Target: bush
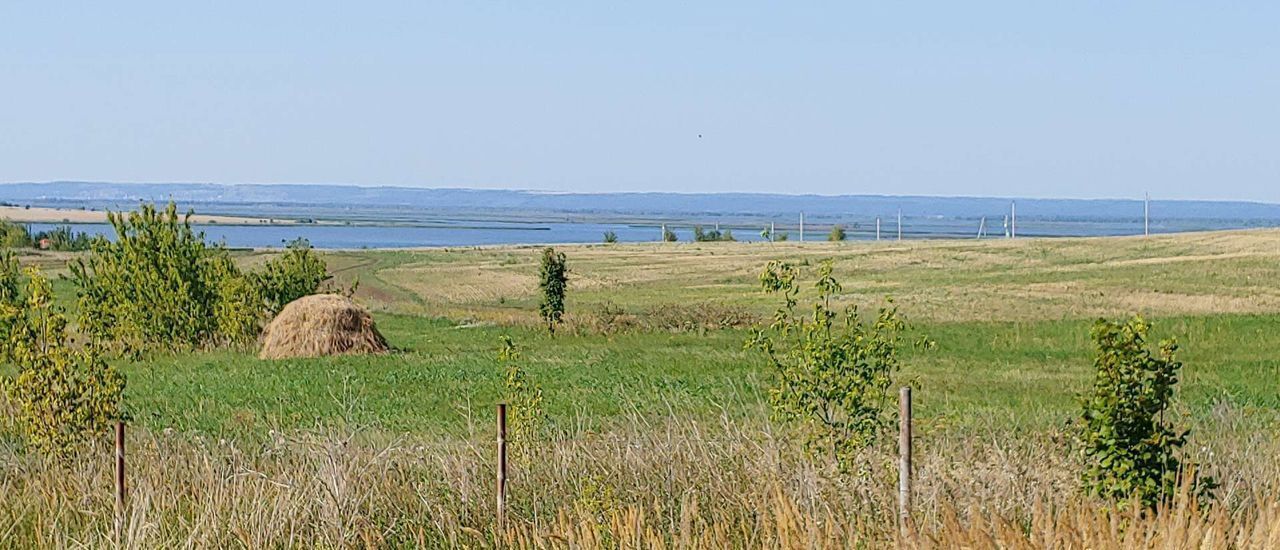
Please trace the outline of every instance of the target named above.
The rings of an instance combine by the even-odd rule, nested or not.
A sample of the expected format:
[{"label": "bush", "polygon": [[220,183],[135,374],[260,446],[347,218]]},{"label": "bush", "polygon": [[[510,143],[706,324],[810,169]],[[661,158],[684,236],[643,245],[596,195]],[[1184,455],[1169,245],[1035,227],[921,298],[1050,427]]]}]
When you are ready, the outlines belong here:
[{"label": "bush", "polygon": [[6,357],[18,368],[14,379],[4,381],[5,393],[16,409],[15,419],[34,448],[56,455],[65,454],[78,444],[94,436],[108,431],[114,422],[121,417],[121,403],[125,377],[102,359],[95,346],[74,346],[68,335],[66,318],[52,306],[52,290],[48,280],[33,270],[27,272],[29,282],[22,308],[5,307],[3,313],[9,334],[4,344]]},{"label": "bush", "polygon": [[616,243],[618,239],[616,233],[613,231],[606,231],[603,235],[603,243]]},{"label": "bush", "polygon": [[842,289],[832,275],[832,264],[829,259],[821,265],[816,284],[817,298],[812,307],[813,315],[797,315],[799,267],[780,261],[770,262],[760,277],[762,287],[768,293],[780,293],[784,300],[769,328],[756,330],[746,346],[762,351],[775,371],[778,384],[768,392],[774,418],[797,423],[811,452],[828,454],[843,468],[850,466],[856,452],[872,444],[883,431],[890,417],[886,408],[888,392],[900,367],[898,352],[906,325],[891,302],[881,308],[875,322],[863,324],[856,308],[848,307],[841,314],[832,309],[831,301]]},{"label": "bush", "polygon": [[722,232],[718,228],[706,231],[700,226],[695,226],[693,231],[694,235],[694,241],[702,242],[735,241],[731,231],[727,229]]},{"label": "bush", "polygon": [[846,232],[843,226],[838,224],[833,226],[828,236],[828,241],[834,242],[838,242],[846,240]]},{"label": "bush", "polygon": [[539,276],[539,285],[542,292],[542,299],[539,305],[539,312],[541,317],[546,324],[549,332],[554,335],[556,326],[561,322],[565,308],[565,296],[567,288],[567,273],[566,258],[563,253],[557,253],[553,248],[549,247],[543,250]]},{"label": "bush", "polygon": [[677,235],[673,231],[669,230],[665,225],[662,228],[662,238],[664,242],[676,242],[678,239]]},{"label": "bush", "polygon": [[524,461],[533,457],[536,441],[541,437],[546,421],[546,416],[543,406],[543,392],[540,386],[528,380],[528,376],[520,363],[520,353],[514,341],[509,337],[503,335],[497,361],[505,368],[504,384],[508,406],[508,435],[512,457],[517,461]]},{"label": "bush", "polygon": [[180,216],[171,202],[163,212],[149,204],[143,204],[137,211],[126,214],[108,213],[108,218],[118,236],[114,242],[101,237],[92,244],[89,256],[71,265],[72,279],[78,288],[80,329],[96,340],[114,343],[123,352],[134,355],[153,349],[171,349],[202,344],[213,340],[217,332],[216,310],[222,278],[241,276],[236,268],[225,261],[226,251],[220,247],[207,247],[202,234],[192,231],[188,216]]},{"label": "bush", "polygon": [[[1148,507],[1167,502],[1174,496],[1184,471],[1194,475],[1194,465],[1184,464],[1178,453],[1186,441],[1189,431],[1176,428],[1164,418],[1175,392],[1181,363],[1176,361],[1177,343],[1171,340],[1162,341],[1155,356],[1146,348],[1146,341],[1151,325],[1139,316],[1122,323],[1100,320],[1095,324],[1091,335],[1097,349],[1093,387],[1082,399],[1083,410],[1078,421],[1078,439],[1086,465],[1082,478],[1087,490],[1104,498],[1123,502],[1133,499]],[[1206,498],[1215,484],[1210,478],[1191,479],[1199,497]]]},{"label": "bush", "polygon": [[0,220],[0,248],[27,248],[33,245],[30,234],[25,226],[5,220]]},{"label": "bush", "polygon": [[224,247],[207,245],[202,234],[191,229],[190,214],[181,217],[172,202],[161,212],[148,203],[127,214],[107,213],[117,235],[115,242],[100,237],[93,240],[88,257],[71,264],[72,279],[78,289],[79,329],[98,342],[108,342],[120,352],[136,357],[146,352],[252,341],[259,334],[263,321],[291,300],[315,292],[326,278],[325,265],[305,240],[294,241],[282,256],[268,262],[260,272],[245,274],[237,267]]},{"label": "bush", "polygon": [[263,301],[268,314],[273,315],[285,305],[299,298],[316,293],[324,282],[329,279],[325,262],[313,250],[307,239],[299,238],[289,243],[284,254],[266,263],[262,270],[249,275],[252,285]]}]

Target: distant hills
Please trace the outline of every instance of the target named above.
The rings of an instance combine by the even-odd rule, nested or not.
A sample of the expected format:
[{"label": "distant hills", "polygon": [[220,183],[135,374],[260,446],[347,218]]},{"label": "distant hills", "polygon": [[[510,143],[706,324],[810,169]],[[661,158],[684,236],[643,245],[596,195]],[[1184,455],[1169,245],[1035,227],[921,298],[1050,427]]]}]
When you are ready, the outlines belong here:
[{"label": "distant hills", "polygon": [[[598,215],[683,217],[694,216],[739,217],[769,216],[802,212],[813,218],[891,216],[900,210],[910,217],[972,218],[1001,215],[1009,210],[1011,198],[850,195],[831,196],[742,193],[559,193],[511,190],[436,189],[323,185],[151,183],[53,182],[0,184],[0,201],[16,204],[85,205],[174,200],[185,205],[203,204],[389,208],[440,211],[515,211]],[[1019,218],[1054,220],[1132,220],[1142,218],[1142,200],[1016,199]],[[1280,220],[1280,205],[1256,202],[1159,200],[1152,203],[1153,214],[1165,219],[1251,220],[1258,222]]]}]

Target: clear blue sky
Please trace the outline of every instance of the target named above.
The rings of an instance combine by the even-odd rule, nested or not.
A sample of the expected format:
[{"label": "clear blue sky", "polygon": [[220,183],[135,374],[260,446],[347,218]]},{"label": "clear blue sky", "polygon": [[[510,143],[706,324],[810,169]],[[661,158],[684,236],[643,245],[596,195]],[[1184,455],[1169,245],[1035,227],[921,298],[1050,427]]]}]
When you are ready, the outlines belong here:
[{"label": "clear blue sky", "polygon": [[337,183],[572,190],[754,191],[1074,197],[1131,197],[1248,199],[1280,202],[1280,2],[768,2],[596,2],[521,2],[6,2],[0,5],[0,181],[86,180]]}]

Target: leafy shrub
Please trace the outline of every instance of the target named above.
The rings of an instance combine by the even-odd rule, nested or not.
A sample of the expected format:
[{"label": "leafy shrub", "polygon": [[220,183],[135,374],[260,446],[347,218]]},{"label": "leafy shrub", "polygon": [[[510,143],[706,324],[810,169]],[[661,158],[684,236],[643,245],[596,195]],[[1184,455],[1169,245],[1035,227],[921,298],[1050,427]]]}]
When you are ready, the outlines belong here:
[{"label": "leafy shrub", "polygon": [[616,243],[618,239],[616,233],[613,231],[606,231],[603,235],[603,243]]},{"label": "leafy shrub", "polygon": [[520,363],[520,352],[511,337],[503,336],[497,360],[505,369],[504,384],[508,406],[508,437],[512,457],[519,462],[531,458],[546,421],[546,415],[542,405],[543,395],[541,387],[529,381],[526,373]]},{"label": "leafy shrub", "polygon": [[162,212],[149,203],[128,214],[107,213],[117,236],[114,241],[99,237],[92,242],[89,255],[71,265],[72,279],[78,290],[79,328],[96,341],[109,343],[120,352],[136,357],[149,351],[249,342],[258,335],[264,320],[289,301],[314,292],[326,278],[325,265],[304,240],[295,241],[281,257],[269,261],[260,272],[245,274],[236,266],[223,246],[206,244],[203,234],[192,230],[189,213],[181,217],[172,202]]},{"label": "leafy shrub", "polygon": [[833,226],[828,236],[828,241],[834,242],[838,242],[846,240],[846,232],[844,226],[838,224]]},{"label": "leafy shrub", "polygon": [[775,419],[791,421],[799,426],[809,451],[827,453],[843,468],[850,465],[855,454],[875,441],[890,419],[886,406],[888,392],[900,367],[899,350],[906,324],[889,300],[872,323],[863,323],[856,308],[850,307],[837,314],[830,302],[842,289],[832,275],[832,264],[829,259],[821,264],[816,284],[817,298],[812,307],[812,315],[797,315],[800,269],[794,265],[778,261],[770,262],[760,277],[762,288],[768,293],[780,293],[785,301],[769,327],[756,330],[746,345],[764,353],[777,375],[777,385],[770,390],[769,398]]},{"label": "leafy shrub", "polygon": [[299,298],[316,293],[322,284],[329,279],[326,263],[313,250],[307,239],[299,238],[289,243],[284,254],[266,263],[261,270],[250,274],[249,279],[264,303],[268,314],[275,314],[285,305]]},{"label": "leafy shrub", "polygon": [[701,226],[694,226],[694,241],[700,242],[735,241],[731,231],[727,229],[723,231],[717,228],[709,231],[704,230]]},{"label": "leafy shrub", "polygon": [[542,255],[539,276],[539,285],[542,292],[542,297],[539,307],[540,316],[546,324],[549,333],[554,335],[556,326],[561,322],[565,308],[565,296],[567,288],[567,273],[566,256],[562,253],[557,253],[553,248],[549,247],[544,250]]},{"label": "leafy shrub", "polygon": [[96,340],[115,343],[123,352],[135,355],[150,349],[170,349],[201,344],[212,340],[217,331],[216,308],[219,296],[220,277],[239,276],[238,270],[224,261],[226,251],[220,247],[207,247],[201,234],[193,231],[189,221],[190,213],[181,217],[171,202],[163,212],[149,204],[143,204],[138,210],[127,214],[109,213],[108,217],[117,235],[115,242],[100,237],[92,244],[89,257],[71,265],[72,279],[78,288],[80,329]]},{"label": "leafy shrub", "polygon": [[0,220],[0,248],[26,248],[32,245],[31,237],[26,227],[6,220]]},{"label": "leafy shrub", "polygon": [[[1082,477],[1087,490],[1104,498],[1121,501],[1133,499],[1150,508],[1175,496],[1182,473],[1195,470],[1181,461],[1178,453],[1187,440],[1188,431],[1178,429],[1164,419],[1173,398],[1182,364],[1176,361],[1177,344],[1172,340],[1162,341],[1156,354],[1147,349],[1146,342],[1151,325],[1139,316],[1122,323],[1102,320],[1094,325],[1091,335],[1097,349],[1093,387],[1082,399],[1083,410],[1078,422],[1078,436],[1086,467]],[[1193,480],[1200,496],[1207,497],[1215,484],[1210,478]]]},{"label": "leafy shrub", "polygon": [[74,346],[68,335],[66,318],[52,306],[52,288],[48,280],[34,270],[28,270],[29,282],[22,308],[3,307],[4,324],[9,327],[4,354],[17,368],[16,377],[3,383],[6,396],[15,405],[17,422],[32,445],[40,450],[57,455],[64,454],[83,441],[109,430],[114,421],[122,417],[120,408],[125,381],[124,376],[103,360],[95,346]]},{"label": "leafy shrub", "polygon": [[665,225],[662,228],[662,238],[664,242],[676,242],[678,239],[677,235],[673,231],[669,230]]},{"label": "leafy shrub", "polygon": [[758,317],[746,309],[712,302],[702,302],[698,303],[670,303],[654,306],[645,311],[641,319],[642,326],[650,330],[660,330],[672,332],[696,332],[721,329],[750,327],[758,323]]}]

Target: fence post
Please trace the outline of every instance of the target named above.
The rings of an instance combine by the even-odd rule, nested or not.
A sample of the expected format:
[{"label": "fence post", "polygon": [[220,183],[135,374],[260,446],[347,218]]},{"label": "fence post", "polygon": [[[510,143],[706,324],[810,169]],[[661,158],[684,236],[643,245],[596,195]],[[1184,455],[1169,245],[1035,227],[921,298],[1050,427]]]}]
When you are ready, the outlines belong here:
[{"label": "fence post", "polygon": [[498,425],[497,450],[498,454],[496,496],[497,526],[500,536],[505,533],[506,510],[507,474],[508,466],[507,443],[507,403],[498,403],[497,408]]},{"label": "fence post", "polygon": [[115,428],[115,528],[118,543],[122,541],[126,504],[125,465],[125,423],[121,420],[117,420]]},{"label": "fence post", "polygon": [[899,449],[899,509],[900,527],[905,530],[910,522],[911,504],[912,458],[912,396],[910,387],[901,387],[900,392],[900,409],[899,416],[900,420]]}]

